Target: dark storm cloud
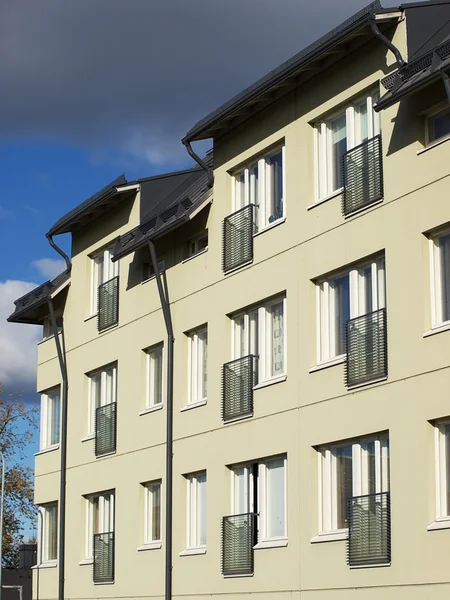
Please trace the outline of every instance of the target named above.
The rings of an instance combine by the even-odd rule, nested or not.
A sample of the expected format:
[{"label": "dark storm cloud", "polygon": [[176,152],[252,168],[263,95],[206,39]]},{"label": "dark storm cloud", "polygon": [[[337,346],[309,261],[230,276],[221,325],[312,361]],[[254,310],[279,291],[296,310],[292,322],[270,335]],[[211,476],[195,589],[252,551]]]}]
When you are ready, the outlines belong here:
[{"label": "dark storm cloud", "polygon": [[102,159],[119,153],[157,164],[177,159],[183,153],[178,140],[201,117],[368,3],[363,0],[216,0],[3,0],[0,7],[0,137],[34,136],[82,145]]}]

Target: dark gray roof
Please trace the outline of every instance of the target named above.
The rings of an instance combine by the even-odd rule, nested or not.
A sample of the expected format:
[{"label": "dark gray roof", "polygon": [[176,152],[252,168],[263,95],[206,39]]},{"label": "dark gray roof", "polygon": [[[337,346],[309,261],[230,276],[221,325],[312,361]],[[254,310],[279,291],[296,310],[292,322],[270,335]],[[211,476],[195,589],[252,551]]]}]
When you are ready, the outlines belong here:
[{"label": "dark gray roof", "polygon": [[[99,208],[103,207],[113,199],[117,199],[116,187],[127,183],[126,177],[122,174],[99,191],[70,211],[57,221],[50,229],[47,235],[55,235],[70,232],[79,227],[88,220],[99,216]],[[95,208],[96,214],[93,213]]]},{"label": "dark gray roof", "polygon": [[[263,94],[272,93],[281,83],[285,84],[288,78],[298,77],[299,73],[304,69],[307,64],[309,69],[312,62],[323,56],[332,48],[334,49],[340,43],[350,34],[367,24],[372,15],[378,11],[384,13],[379,0],[371,3],[325,35],[320,38],[284,63],[231,99],[202,119],[186,134],[184,141],[191,141],[209,138],[214,136],[214,130],[219,128],[224,122],[243,110],[244,106],[249,108],[258,99],[258,107],[264,103],[259,102]],[[273,101],[273,97],[267,99],[267,103]],[[372,36],[374,34],[368,29],[368,35]]]},{"label": "dark gray roof", "polygon": [[[154,204],[141,221],[140,225],[120,237],[116,242],[113,253],[115,261],[127,255],[146,243],[148,239],[156,239],[188,220],[190,216],[204,201],[211,193],[206,172],[202,169],[193,169],[190,176],[185,180],[162,200]],[[209,168],[213,168],[213,154],[209,153],[204,160]]]},{"label": "dark gray roof", "polygon": [[40,324],[41,320],[37,314],[37,309],[46,303],[51,294],[70,278],[70,271],[66,270],[52,280],[47,281],[29,292],[14,302],[15,306],[15,311],[7,318],[8,322],[36,324]]},{"label": "dark gray roof", "polygon": [[391,74],[382,80],[383,86],[389,91],[382,97],[374,108],[379,111],[393,105],[406,96],[429,85],[440,78],[442,71],[447,72],[450,67],[450,40],[447,40],[437,46],[431,51],[421,56],[404,67]]}]

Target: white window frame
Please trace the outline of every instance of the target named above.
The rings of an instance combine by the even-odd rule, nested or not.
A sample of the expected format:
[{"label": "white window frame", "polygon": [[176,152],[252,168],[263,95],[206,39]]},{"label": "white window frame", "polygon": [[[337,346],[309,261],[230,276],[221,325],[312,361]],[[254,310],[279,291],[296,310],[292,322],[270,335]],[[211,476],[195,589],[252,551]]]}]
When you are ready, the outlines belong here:
[{"label": "white window frame", "polygon": [[[249,341],[249,332],[251,316],[257,312],[258,319],[258,348],[256,353],[258,357],[258,385],[273,380],[286,376],[287,370],[287,300],[286,295],[281,295],[266,301],[260,305],[250,307],[249,309],[236,313],[232,318],[232,352],[233,360],[241,358],[250,354]],[[272,352],[271,319],[271,311],[273,306],[283,302],[283,371],[272,376],[270,365]],[[240,326],[239,321],[243,318],[244,320],[243,332],[241,330],[240,336],[244,335],[244,352],[241,356],[237,335],[237,330]]]},{"label": "white window frame", "polygon": [[447,228],[434,234],[429,236],[430,262],[430,281],[431,303],[431,308],[432,328],[450,325],[450,320],[443,320],[442,288],[442,274],[443,264],[439,242],[440,238],[450,234],[450,228]]},{"label": "white window frame", "polygon": [[345,114],[346,122],[347,151],[359,145],[362,141],[360,122],[358,118],[358,108],[365,100],[367,110],[368,140],[381,133],[380,115],[372,109],[379,96],[378,90],[372,90],[370,93],[360,96],[353,100],[346,106],[330,114],[315,124],[314,129],[315,171],[315,198],[317,203],[327,198],[342,193],[344,188],[332,189],[332,137],[331,122]]},{"label": "white window frame", "polygon": [[[43,321],[43,341],[54,337],[51,318],[47,316]],[[61,318],[63,313],[61,309],[55,312],[55,317],[57,328],[58,335],[62,330],[62,324],[58,324],[58,319],[61,323]]]},{"label": "white window frame", "polygon": [[450,138],[450,134],[448,134],[438,138],[432,138],[430,135],[430,130],[431,122],[439,115],[450,111],[447,101],[439,104],[430,110],[425,113],[425,146],[432,146],[446,140]]},{"label": "white window frame", "polygon": [[[92,372],[88,373],[88,412],[87,435],[91,436],[95,435],[95,410],[100,406],[104,406],[117,401],[117,361],[99,368]],[[95,405],[94,394],[94,377],[99,374],[101,375],[100,402],[98,406]],[[107,371],[109,371],[112,370],[112,375],[111,396],[108,397],[106,384],[107,376]]]},{"label": "white window frame", "polygon": [[187,507],[186,548],[187,550],[196,549],[206,549],[206,541],[205,544],[200,543],[198,526],[197,521],[197,517],[199,498],[199,477],[205,477],[204,484],[205,485],[206,499],[205,506],[199,507],[205,511],[205,542],[207,539],[207,487],[207,482],[206,469],[186,476],[187,488]]},{"label": "white window frame", "polygon": [[[288,517],[287,506],[287,459],[286,455],[282,455],[245,463],[234,465],[230,468],[231,482],[230,489],[231,493],[230,497],[231,511],[233,515],[252,513],[256,511],[257,517],[257,545],[274,544],[287,542],[288,537],[287,528]],[[283,493],[284,495],[284,533],[280,536],[269,536],[268,518],[269,516],[268,508],[269,502],[267,484],[267,474],[271,463],[283,459],[284,483]],[[244,513],[236,504],[236,471],[239,469],[244,469],[244,475],[243,479],[244,487],[244,502],[246,509]],[[257,497],[254,496],[254,465],[257,465]],[[255,507],[255,499],[257,504]]]},{"label": "white window frame", "polygon": [[333,350],[336,346],[335,331],[331,324],[335,317],[335,296],[332,281],[348,275],[349,279],[350,313],[350,320],[364,314],[365,297],[364,278],[364,271],[370,264],[372,279],[372,312],[386,307],[385,262],[384,256],[380,256],[367,261],[362,262],[350,268],[337,272],[323,280],[317,282],[316,287],[317,347],[317,365],[345,358],[345,353],[336,355]]},{"label": "white window frame", "polygon": [[[328,534],[345,534],[349,528],[338,528],[337,501],[338,494],[337,489],[336,466],[336,459],[335,452],[337,448],[352,446],[352,491],[353,497],[360,496],[368,493],[367,486],[367,452],[366,448],[368,443],[375,443],[376,494],[389,491],[389,470],[387,466],[390,460],[389,445],[389,433],[383,433],[332,444],[319,448],[318,455],[318,493],[319,535]],[[385,468],[381,468],[384,461]]]},{"label": "white window frame", "polygon": [[[164,344],[161,342],[145,350],[146,358],[146,386],[145,407],[146,409],[162,405],[163,404],[164,386]],[[155,370],[157,365],[157,361],[155,358],[155,353],[161,351],[160,365],[161,373],[160,372],[161,382],[161,395],[159,399],[154,397],[154,388]]]},{"label": "white window frame", "polygon": [[[115,491],[106,491],[84,496],[86,512],[86,533],[85,556],[86,560],[93,560],[93,537],[95,533],[107,533],[115,531]],[[94,517],[95,503],[98,501],[99,511],[99,531],[94,531]]]},{"label": "white window frame", "polygon": [[[91,258],[91,288],[90,311],[90,315],[93,316],[97,314],[98,310],[98,289],[101,284],[110,280],[119,275],[119,261],[112,262],[112,247],[110,247],[94,254]],[[100,270],[99,268],[100,260],[103,260],[103,267],[102,276],[100,276]]]},{"label": "white window frame", "polygon": [[[39,513],[38,528],[38,564],[57,565],[58,547],[59,514],[58,509],[58,502],[56,501],[40,505],[38,509]],[[49,545],[50,518],[51,510],[56,507],[56,555],[53,559],[49,557]]]},{"label": "white window frame", "polygon": [[[256,232],[260,232],[278,222],[283,221],[286,217],[286,146],[283,144],[261,155],[250,160],[236,172],[232,175],[232,207],[234,212],[251,203],[256,204],[255,218]],[[269,191],[271,188],[271,171],[269,167],[269,160],[281,152],[282,159],[282,206],[283,214],[269,223],[269,208],[272,200],[269,196]],[[250,185],[251,177],[251,170],[256,164],[258,167],[258,184],[259,200],[251,197]],[[244,196],[242,199],[237,191],[242,176],[244,183]]]},{"label": "white window frame", "polygon": [[[188,405],[190,405],[207,402],[207,393],[208,365],[204,363],[204,353],[206,344],[206,353],[208,346],[208,326],[204,325],[192,331],[187,334],[188,338]],[[206,332],[206,342],[200,336]],[[206,394],[204,388],[204,379],[206,379]],[[202,370],[206,368],[206,373]]]},{"label": "white window frame", "polygon": [[[60,435],[61,403],[60,392],[60,386],[56,386],[41,393],[40,433],[40,450],[50,449],[59,447]],[[58,441],[52,444],[50,443],[51,433],[51,429],[49,428],[49,424],[54,428],[54,418],[52,406],[52,398],[57,395],[58,396],[59,404],[59,408],[58,415],[59,419],[58,428],[59,432]]]},{"label": "white window frame", "polygon": [[[163,505],[162,496],[162,484],[161,480],[155,480],[143,484],[144,490],[144,545],[160,545],[162,538],[162,509]],[[153,520],[153,491],[155,488],[159,488],[160,502],[160,507],[159,530],[160,534],[159,538],[152,539],[152,532],[154,523]]]}]

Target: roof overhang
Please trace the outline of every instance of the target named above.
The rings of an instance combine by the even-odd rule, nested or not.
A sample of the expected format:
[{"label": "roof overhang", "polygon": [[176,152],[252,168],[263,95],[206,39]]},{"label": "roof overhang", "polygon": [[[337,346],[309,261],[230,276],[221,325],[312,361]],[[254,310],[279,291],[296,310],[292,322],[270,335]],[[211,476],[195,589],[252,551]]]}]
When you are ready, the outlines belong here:
[{"label": "roof overhang", "polygon": [[183,140],[188,142],[218,137],[226,131],[238,125],[330,66],[375,37],[369,21],[374,18],[380,31],[385,32],[402,17],[402,12],[396,9],[382,9],[380,3],[376,1],[306,48],[291,59],[224,104],[199,122],[188,132]]},{"label": "roof overhang", "polygon": [[48,236],[52,236],[76,231],[95,219],[101,216],[113,206],[135,195],[139,188],[139,183],[128,184],[124,175],[122,175],[74,209],[65,215],[54,224],[47,233]]},{"label": "roof overhang", "polygon": [[450,71],[450,39],[439,45],[432,51],[405,66],[386,77],[382,81],[383,86],[388,90],[373,108],[378,112],[394,105],[404,98],[413,94],[444,78]]}]

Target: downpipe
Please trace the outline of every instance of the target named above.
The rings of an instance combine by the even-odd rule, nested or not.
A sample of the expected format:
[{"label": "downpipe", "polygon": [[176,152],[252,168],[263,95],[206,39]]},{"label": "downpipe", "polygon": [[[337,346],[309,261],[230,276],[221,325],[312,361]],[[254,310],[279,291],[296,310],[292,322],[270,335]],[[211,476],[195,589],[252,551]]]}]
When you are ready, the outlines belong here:
[{"label": "downpipe", "polygon": [[60,445],[60,484],[59,509],[59,528],[58,551],[58,600],[64,600],[65,584],[65,530],[66,498],[66,477],[67,455],[67,415],[68,381],[64,329],[64,325],[61,330],[61,341],[57,329],[57,325],[52,298],[48,298],[47,300],[58,358],[62,381],[61,400],[61,422]]},{"label": "downpipe", "polygon": [[173,361],[174,351],[174,340],[170,304],[168,295],[167,282],[164,271],[164,282],[162,281],[153,240],[148,241],[152,265],[154,269],[159,296],[167,333],[167,396],[166,443],[166,469],[165,492],[166,499],[165,540],[165,600],[172,600],[172,548],[173,542],[172,538],[173,524],[173,381],[174,365]]},{"label": "downpipe", "polygon": [[212,170],[208,166],[203,159],[202,159],[196,154],[192,148],[191,143],[185,140],[181,140],[186,149],[188,153],[201,168],[206,172],[208,179],[208,186],[212,189],[214,182],[214,176]]}]

